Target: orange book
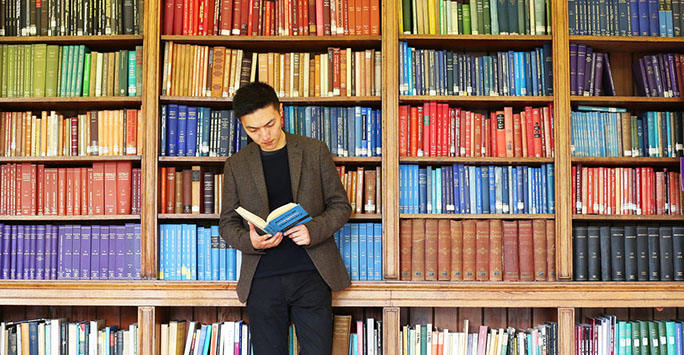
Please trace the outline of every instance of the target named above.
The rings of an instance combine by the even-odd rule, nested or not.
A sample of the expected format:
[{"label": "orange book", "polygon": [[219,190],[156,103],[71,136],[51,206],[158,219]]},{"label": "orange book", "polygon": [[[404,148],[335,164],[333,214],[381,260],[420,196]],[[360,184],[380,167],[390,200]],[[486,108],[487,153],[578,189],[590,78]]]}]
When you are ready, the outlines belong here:
[{"label": "orange book", "polygon": [[[66,215],[67,186],[67,168],[59,168],[57,172],[58,173],[57,188],[57,215]],[[15,203],[15,208],[20,205]],[[21,195],[17,194],[17,197]]]},{"label": "orange book", "polygon": [[451,259],[450,262],[450,281],[461,281],[463,278],[462,269],[463,271],[463,226],[462,221],[449,220],[450,232]]},{"label": "orange book", "polygon": [[426,269],[425,260],[425,240],[426,236],[425,229],[426,220],[422,219],[412,219],[411,248],[411,269],[412,273],[411,280],[414,281],[425,280],[425,273]]},{"label": "orange book", "polygon": [[437,235],[437,279],[447,281],[451,279],[451,244],[450,221],[445,219],[439,219],[437,223]]},{"label": "orange book", "polygon": [[314,60],[314,73],[313,77],[315,81],[314,84],[314,95],[312,96],[319,97],[321,96],[322,89],[321,84],[321,56],[319,55],[315,55]]},{"label": "orange book", "polygon": [[333,64],[332,69],[332,76],[333,96],[341,96],[341,76],[340,53],[340,48],[333,48],[332,57],[332,62]]},{"label": "orange book", "polygon": [[474,113],[473,126],[471,127],[473,134],[473,152],[472,157],[481,157],[482,155],[482,115],[478,113]]},{"label": "orange book", "polygon": [[505,107],[504,110],[505,132],[505,145],[506,149],[505,154],[506,157],[514,157],[514,119],[513,114],[512,107]]},{"label": "orange book", "polygon": [[340,70],[340,94],[343,96],[350,96],[351,93],[349,89],[349,83],[347,83],[347,72],[351,69],[350,65],[348,68],[347,57],[346,52],[351,49],[342,49],[339,54]]},{"label": "orange book", "polygon": [[[350,202],[352,209],[352,211],[356,211],[357,201],[356,199],[357,195],[357,185],[358,175],[357,171],[351,171],[351,195]],[[360,201],[357,202],[360,203]]]},{"label": "orange book", "polygon": [[411,245],[412,247],[412,220],[401,219],[400,222],[400,241],[399,239],[400,247],[400,280],[408,281],[412,279],[412,271],[411,269],[412,261],[411,257],[412,253]]},{"label": "orange book", "polygon": [[355,23],[356,27],[356,31],[355,32],[357,36],[364,35],[363,26],[364,21],[363,2],[365,0],[356,0],[355,3],[356,7],[355,12],[356,16]]},{"label": "orange book", "polygon": [[104,214],[108,215],[112,215],[117,214],[117,162],[104,162]]},{"label": "orange book", "polygon": [[137,155],[137,127],[138,123],[137,120],[138,110],[127,109],[126,112],[126,149],[125,154],[130,155]]},{"label": "orange book", "polygon": [[514,146],[513,144],[514,150],[514,157],[522,157],[522,142],[521,119],[520,114],[513,114],[513,124]]},{"label": "orange book", "polygon": [[367,36],[371,34],[370,31],[370,20],[371,22],[370,15],[371,15],[370,10],[370,0],[361,0],[362,6],[362,13],[361,11],[362,19],[362,34]]},{"label": "orange book", "polygon": [[82,215],[81,208],[81,195],[82,187],[81,168],[74,168],[73,173],[73,186],[74,190],[73,199],[73,215]]},{"label": "orange book", "polygon": [[518,221],[518,244],[520,281],[533,281],[535,280],[533,235],[533,228],[532,221],[528,220]]},{"label": "orange book", "polygon": [[347,25],[349,35],[356,35],[356,2],[360,0],[347,0],[348,8],[347,6],[348,27]]},{"label": "orange book", "polygon": [[370,20],[369,18],[370,24],[370,35],[376,36],[380,35],[380,7],[379,0],[370,0],[370,14],[369,12]]}]

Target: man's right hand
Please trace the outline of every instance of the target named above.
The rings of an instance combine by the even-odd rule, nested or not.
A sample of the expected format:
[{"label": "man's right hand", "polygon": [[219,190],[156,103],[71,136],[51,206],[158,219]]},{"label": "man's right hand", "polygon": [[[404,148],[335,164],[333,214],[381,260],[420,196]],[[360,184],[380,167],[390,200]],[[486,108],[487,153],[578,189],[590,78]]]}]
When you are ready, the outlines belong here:
[{"label": "man's right hand", "polygon": [[283,236],[281,232],[276,233],[275,235],[267,234],[263,235],[259,235],[256,231],[254,225],[250,222],[248,222],[249,227],[250,231],[250,239],[254,249],[259,250],[267,249],[275,247],[282,241]]}]

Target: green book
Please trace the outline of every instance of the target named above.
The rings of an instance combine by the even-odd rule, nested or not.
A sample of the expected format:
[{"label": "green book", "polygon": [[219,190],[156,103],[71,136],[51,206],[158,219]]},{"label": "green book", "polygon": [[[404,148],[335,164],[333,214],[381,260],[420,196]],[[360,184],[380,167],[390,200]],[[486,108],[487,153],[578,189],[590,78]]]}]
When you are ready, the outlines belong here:
[{"label": "green book", "polygon": [[630,322],[625,322],[626,327],[625,330],[625,355],[632,355],[633,353],[633,349],[632,351],[633,346],[632,337],[632,323]]},{"label": "green book", "polygon": [[77,48],[77,60],[75,70],[76,74],[74,78],[73,96],[78,96],[78,97],[82,96],[82,86],[84,73],[85,57],[85,46],[80,44]]},{"label": "green book", "polygon": [[[530,13],[530,9],[534,10],[534,8],[532,2],[534,0],[524,0],[524,22],[525,28],[524,26],[525,31],[524,34],[528,35],[532,35],[530,23],[533,21],[532,17]],[[533,23],[532,26],[534,25]]]},{"label": "green book", "polygon": [[2,49],[2,55],[1,59],[2,69],[2,86],[0,96],[3,97],[8,97],[8,66],[9,62],[8,53],[8,45],[2,44],[0,46]]},{"label": "green book", "polygon": [[659,339],[658,326],[657,322],[651,321],[648,322],[649,336],[649,351],[650,355],[659,355]]},{"label": "green book", "polygon": [[33,94],[33,85],[34,79],[33,75],[34,71],[34,54],[35,44],[25,46],[25,69],[24,73],[25,77],[24,94],[25,97],[31,97]]},{"label": "green book", "polygon": [[60,73],[59,78],[59,97],[67,97],[67,92],[68,74],[67,72],[69,67],[69,58],[70,50],[71,46],[62,46],[61,49]]},{"label": "green book", "polygon": [[464,23],[463,6],[460,2],[455,2],[455,4],[457,8],[457,15],[456,20],[457,22],[458,34],[464,34]]},{"label": "green book", "polygon": [[659,353],[662,355],[668,354],[667,351],[667,342],[668,344],[666,330],[665,321],[657,321],[658,332],[659,340]]},{"label": "green book", "polygon": [[475,35],[480,34],[478,25],[478,21],[477,10],[478,12],[477,0],[473,0],[470,4],[470,23],[471,33]]},{"label": "green book", "polygon": [[137,89],[138,87],[137,82],[137,78],[136,51],[128,51],[128,61],[127,59],[128,67],[128,88],[127,92],[128,96],[137,96]]},{"label": "green book", "polygon": [[[142,61],[143,55],[142,57],[143,46],[136,46],[135,68],[135,72],[136,96],[142,96],[142,91],[143,93],[142,86],[143,81],[142,78]],[[140,58],[140,61],[137,59]]]},{"label": "green book", "polygon": [[7,59],[8,57],[7,66],[7,93],[6,97],[16,97],[16,90],[15,86],[16,74],[16,51],[17,45],[7,45]]},{"label": "green book", "polygon": [[58,92],[58,80],[59,58],[59,51],[60,47],[56,45],[47,45],[46,64],[45,91],[45,97],[56,97]]},{"label": "green book", "polygon": [[[420,326],[420,353],[423,354],[427,354],[427,326]],[[417,336],[418,338],[418,333]]]},{"label": "green book", "polygon": [[34,45],[34,63],[33,78],[34,76],[33,95],[35,97],[45,97],[46,91],[46,64],[47,48],[47,44],[42,43]]},{"label": "green book", "polygon": [[667,321],[663,323],[665,323],[665,327],[667,343],[666,348],[667,346],[667,353],[670,354],[676,354],[675,337],[675,322],[673,321]]},{"label": "green book", "polygon": [[546,35],[545,14],[545,10],[546,10],[544,5],[545,1],[543,0],[531,0],[534,1],[535,28],[536,35]]},{"label": "green book", "polygon": [[127,96],[128,86],[128,76],[129,76],[128,72],[129,50],[121,50],[120,53],[118,66],[117,70],[119,71],[119,82],[115,84],[118,86],[118,96]]},{"label": "green book", "polygon": [[402,17],[403,24],[402,33],[412,33],[412,12],[414,12],[414,10],[411,5],[411,0],[402,0]]},{"label": "green book", "polygon": [[472,34],[471,27],[471,20],[470,5],[466,4],[462,4],[462,17],[463,29],[462,34],[466,34],[467,35]]},{"label": "green book", "polygon": [[546,0],[548,1],[545,1],[546,21],[546,35],[550,35],[552,34],[551,15],[550,0]]},{"label": "green book", "polygon": [[91,53],[85,53],[83,71],[82,92],[82,96],[84,97],[88,97],[90,93],[89,88],[90,90],[90,80],[91,58]]},{"label": "green book", "polygon": [[641,337],[640,330],[640,323],[638,322],[630,322],[631,326],[631,335],[632,351],[632,355],[641,355],[641,346],[640,341]]},{"label": "green book", "polygon": [[644,321],[639,321],[640,337],[640,339],[641,355],[649,355],[650,353],[649,343],[650,337],[649,329],[650,327],[648,322]]},{"label": "green book", "polygon": [[489,0],[490,2],[490,6],[491,28],[491,34],[495,35],[499,35],[500,33],[499,23],[498,16],[498,0]]},{"label": "green book", "polygon": [[16,72],[16,85],[15,89],[16,97],[23,97],[24,95],[23,86],[24,88],[24,78],[25,56],[25,45],[19,45],[17,48],[17,59],[16,63],[17,67]]},{"label": "green book", "polygon": [[419,34],[418,28],[418,24],[417,20],[418,18],[417,9],[417,5],[416,0],[411,0],[412,5],[411,8],[411,16],[412,20],[411,25],[413,35],[414,34]]},{"label": "green book", "polygon": [[483,28],[484,34],[492,34],[491,27],[491,11],[490,0],[479,0],[482,4],[483,24]]},{"label": "green book", "polygon": [[[517,0],[517,5],[518,13],[517,11],[518,19],[518,34],[522,35],[526,34],[525,29],[525,0]],[[509,11],[511,10],[509,7]]]},{"label": "green book", "polygon": [[617,324],[617,343],[616,341],[617,349],[617,355],[625,355],[625,348],[626,326],[626,322],[620,320]]}]

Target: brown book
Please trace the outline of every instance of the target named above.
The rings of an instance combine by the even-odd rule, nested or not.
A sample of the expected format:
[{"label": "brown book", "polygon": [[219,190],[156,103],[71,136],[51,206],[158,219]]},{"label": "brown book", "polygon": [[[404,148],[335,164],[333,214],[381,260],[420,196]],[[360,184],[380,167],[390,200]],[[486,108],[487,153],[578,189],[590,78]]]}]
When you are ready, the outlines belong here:
[{"label": "brown book", "polygon": [[333,332],[332,355],[348,355],[350,333],[351,329],[352,315],[334,315],[333,324]]},{"label": "brown book", "polygon": [[176,183],[175,179],[176,175],[176,167],[166,167],[166,173],[163,175],[161,180],[165,181],[166,188],[164,193],[166,196],[166,203],[162,207],[163,213],[174,213],[175,206],[176,202],[175,198],[176,196]]},{"label": "brown book", "polygon": [[621,144],[622,148],[621,153],[622,151],[623,156],[633,156],[632,149],[632,140],[631,121],[631,117],[629,112],[621,113],[621,121],[622,131]]},{"label": "brown book", "polygon": [[116,213],[122,215],[131,214],[131,183],[132,163],[129,161],[122,161],[120,162],[116,162],[116,188],[117,192],[116,199]]},{"label": "brown book", "polygon": [[104,215],[112,215],[117,214],[117,162],[104,162]]},{"label": "brown book", "polygon": [[426,236],[425,231],[425,219],[414,219],[412,222],[412,231],[411,236],[412,240],[411,255],[411,268],[412,274],[411,281],[425,280],[425,240]]},{"label": "brown book", "polygon": [[489,223],[485,220],[478,220],[476,223],[476,279],[479,281],[489,281],[489,256],[490,252],[489,250],[490,246],[489,239]]},{"label": "brown book", "polygon": [[376,167],[376,200],[375,198],[376,204],[376,213],[382,213],[382,185],[382,173],[381,175],[382,170],[380,166]]},{"label": "brown book", "polygon": [[168,179],[166,178],[168,167],[160,167],[160,174],[161,178],[159,184],[159,188],[158,192],[160,196],[159,210],[163,212],[166,210],[167,200],[168,200],[167,196],[168,190],[167,183]]},{"label": "brown book", "polygon": [[502,221],[503,245],[503,281],[519,281],[519,269],[518,238],[518,225],[516,221]]},{"label": "brown book", "polygon": [[365,174],[364,189],[364,197],[363,201],[364,209],[363,213],[376,213],[376,205],[375,201],[376,197],[376,170],[366,170],[364,174]]},{"label": "brown book", "polygon": [[[351,174],[349,190],[348,191],[349,198],[352,209],[353,212],[356,213],[357,199],[356,200],[357,183],[358,175],[357,171],[350,171],[349,174]],[[358,201],[358,204],[363,203],[360,201]]]},{"label": "brown book", "polygon": [[73,179],[74,192],[73,201],[73,215],[81,215],[81,195],[82,191],[81,176],[81,168],[74,168]]},{"label": "brown book", "polygon": [[439,219],[438,223],[437,260],[438,280],[443,280],[447,281],[451,279],[450,272],[451,274],[451,244],[450,221],[446,219]]},{"label": "brown book", "polygon": [[438,278],[437,274],[438,250],[437,252],[438,244],[438,219],[426,219],[425,222],[425,280],[437,280]]},{"label": "brown book", "polygon": [[546,257],[546,238],[545,234],[546,230],[546,225],[544,220],[533,220],[533,249],[534,277],[535,281],[547,281],[546,264],[547,260]]},{"label": "brown book", "polygon": [[182,181],[183,183],[182,187],[183,195],[183,209],[182,213],[192,213],[192,169],[184,169],[182,173],[183,173]]},{"label": "brown book", "polygon": [[533,232],[532,221],[528,220],[518,221],[518,236],[520,281],[534,281],[534,267]]},{"label": "brown book", "polygon": [[412,273],[411,269],[412,265],[412,220],[408,219],[402,219],[400,222],[400,241],[399,239],[400,247],[400,280],[408,281],[412,279]]},{"label": "brown book", "polygon": [[463,266],[463,226],[462,221],[449,220],[450,228],[450,234],[451,242],[450,240],[451,251],[450,276],[452,281],[461,281],[463,278],[462,270]]},{"label": "brown book", "polygon": [[556,243],[555,236],[555,220],[546,220],[546,233],[546,245],[547,281],[556,281],[557,278],[556,273],[556,263],[555,258],[556,252],[555,247]]},{"label": "brown book", "polygon": [[202,170],[200,166],[193,166],[192,169],[192,214],[199,214],[203,212],[203,181]]},{"label": "brown book", "polygon": [[[66,214],[67,176],[67,168],[59,168],[58,171],[57,189],[58,199],[58,209],[57,213],[62,216]],[[17,167],[17,171],[14,176],[18,176],[20,172],[18,164]],[[16,197],[21,196],[17,192]],[[15,204],[15,211],[16,207],[20,204]]]},{"label": "brown book", "polygon": [[502,220],[490,220],[489,223],[490,238],[489,255],[489,281],[503,281],[502,248]]},{"label": "brown book", "polygon": [[172,213],[180,214],[183,213],[183,207],[184,209],[183,200],[183,171],[175,171],[175,195],[174,199],[175,201]]},{"label": "brown book", "polygon": [[363,210],[364,198],[363,200],[364,184],[364,178],[365,174],[364,173],[365,169],[363,167],[359,167],[354,177],[356,178],[355,183],[354,191],[355,209],[355,213],[360,214]]},{"label": "brown book", "polygon": [[474,220],[465,220],[463,223],[463,281],[471,281],[475,280],[476,254],[476,224]]}]

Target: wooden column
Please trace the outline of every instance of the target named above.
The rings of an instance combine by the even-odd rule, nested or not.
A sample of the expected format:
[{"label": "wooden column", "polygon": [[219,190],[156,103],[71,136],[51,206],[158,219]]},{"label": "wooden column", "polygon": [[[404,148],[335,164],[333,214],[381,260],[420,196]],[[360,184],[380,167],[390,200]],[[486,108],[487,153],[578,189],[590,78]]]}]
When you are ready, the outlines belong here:
[{"label": "wooden column", "polygon": [[399,335],[400,323],[400,307],[385,307],[383,310],[383,355],[390,355],[401,354],[401,340]]},{"label": "wooden column", "polygon": [[159,338],[156,313],[155,307],[138,307],[138,355],[156,355],[159,348],[158,345]]},{"label": "wooden column", "polygon": [[574,354],[574,335],[575,313],[574,308],[558,308],[558,331],[559,337],[558,350],[559,354]]}]

